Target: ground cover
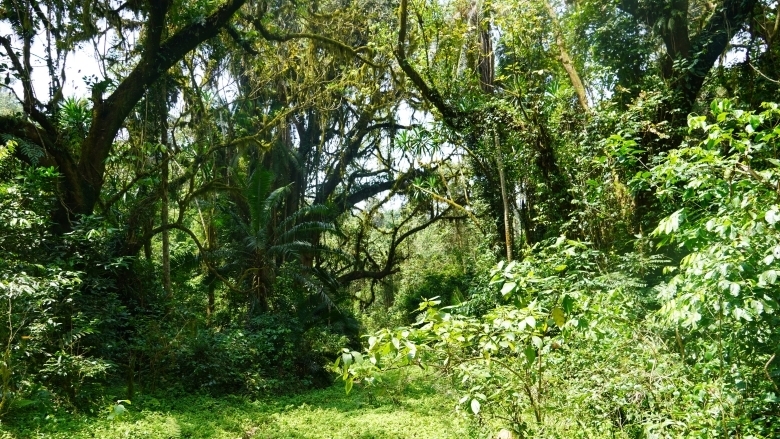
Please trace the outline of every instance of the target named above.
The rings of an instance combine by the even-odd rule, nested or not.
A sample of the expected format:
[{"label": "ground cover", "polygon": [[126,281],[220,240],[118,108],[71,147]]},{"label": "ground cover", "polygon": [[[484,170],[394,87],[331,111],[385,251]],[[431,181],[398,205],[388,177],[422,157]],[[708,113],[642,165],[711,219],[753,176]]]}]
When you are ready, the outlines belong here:
[{"label": "ground cover", "polygon": [[304,439],[337,438],[371,438],[378,439],[474,437],[480,435],[474,422],[452,411],[456,400],[450,391],[418,380],[406,386],[403,392],[378,394],[356,388],[347,396],[342,383],[338,382],[332,387],[291,396],[271,397],[258,400],[235,396],[217,397],[192,395],[176,397],[157,395],[137,395],[130,405],[125,405],[127,413],[118,419],[108,420],[108,407],[98,415],[75,415],[60,411],[29,410],[9,419],[4,419],[0,425],[0,439],[52,438],[100,438],[104,439],[135,438],[163,439],[174,438],[230,438],[299,438]]}]

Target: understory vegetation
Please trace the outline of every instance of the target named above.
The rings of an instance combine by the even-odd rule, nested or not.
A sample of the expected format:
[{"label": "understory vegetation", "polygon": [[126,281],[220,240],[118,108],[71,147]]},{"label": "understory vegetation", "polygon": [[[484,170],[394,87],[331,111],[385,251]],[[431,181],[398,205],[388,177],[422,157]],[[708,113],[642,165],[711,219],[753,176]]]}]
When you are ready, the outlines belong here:
[{"label": "understory vegetation", "polygon": [[354,1],[158,0],[0,0],[0,74],[6,75],[0,90],[0,438],[52,437],[267,438],[780,438],[780,7],[775,0],[573,0],[366,0]]}]

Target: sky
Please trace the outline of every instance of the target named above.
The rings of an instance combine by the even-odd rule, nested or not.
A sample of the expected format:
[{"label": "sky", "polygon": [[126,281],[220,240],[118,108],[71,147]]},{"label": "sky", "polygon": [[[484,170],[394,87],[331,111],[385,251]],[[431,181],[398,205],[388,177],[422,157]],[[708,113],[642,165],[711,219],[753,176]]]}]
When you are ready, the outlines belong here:
[{"label": "sky", "polygon": [[[105,76],[100,70],[100,66],[96,52],[98,49],[85,44],[81,49],[68,54],[65,71],[66,79],[63,91],[65,97],[84,98],[89,97],[90,91],[83,78],[93,76],[101,79]],[[33,69],[31,77],[34,91],[37,98],[43,102],[48,101],[48,92],[50,85],[50,80],[45,61],[45,40],[39,37],[34,40],[31,52],[31,62]],[[20,41],[13,37],[14,33],[9,23],[4,21],[0,23],[0,35],[12,36],[12,46],[21,50],[22,45]],[[13,80],[10,86],[17,95],[22,96],[22,85],[20,81]],[[97,43],[105,43],[105,37]]]}]

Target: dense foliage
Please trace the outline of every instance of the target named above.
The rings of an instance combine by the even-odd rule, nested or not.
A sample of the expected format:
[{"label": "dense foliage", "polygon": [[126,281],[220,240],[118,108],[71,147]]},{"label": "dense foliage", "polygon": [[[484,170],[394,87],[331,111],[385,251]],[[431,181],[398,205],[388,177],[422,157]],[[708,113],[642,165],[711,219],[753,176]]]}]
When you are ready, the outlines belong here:
[{"label": "dense foliage", "polygon": [[551,0],[350,1],[0,0],[0,72],[5,74],[0,109],[0,415],[21,426],[55,413],[101,413],[120,423],[135,403],[161,393],[259,398],[328,386],[339,376],[350,390],[361,387],[370,404],[399,401],[405,384],[432,380],[459,393],[458,411],[475,418],[470,435],[493,435],[501,428],[518,437],[776,437],[780,404],[779,280],[780,274],[780,109],[780,8],[769,0],[581,0],[561,3]]}]

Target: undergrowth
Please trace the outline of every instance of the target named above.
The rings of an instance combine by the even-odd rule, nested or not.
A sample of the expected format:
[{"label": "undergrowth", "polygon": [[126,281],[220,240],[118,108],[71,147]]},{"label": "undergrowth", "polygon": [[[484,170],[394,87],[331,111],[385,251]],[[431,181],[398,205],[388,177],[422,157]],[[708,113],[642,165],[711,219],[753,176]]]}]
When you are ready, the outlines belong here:
[{"label": "undergrowth", "polygon": [[271,399],[255,400],[233,396],[218,398],[197,395],[173,396],[140,394],[129,404],[123,404],[127,411],[120,417],[110,420],[108,403],[105,412],[98,416],[71,414],[61,411],[32,410],[18,412],[15,416],[4,419],[0,427],[0,439],[56,438],[100,438],[104,439],[135,438],[171,439],[176,438],[230,438],[303,438],[308,439],[331,438],[372,438],[376,439],[482,437],[479,426],[465,417],[453,415],[453,407],[456,400],[447,388],[436,386],[418,377],[403,385],[403,391],[378,394],[356,389],[352,394],[346,395],[342,386]]}]

